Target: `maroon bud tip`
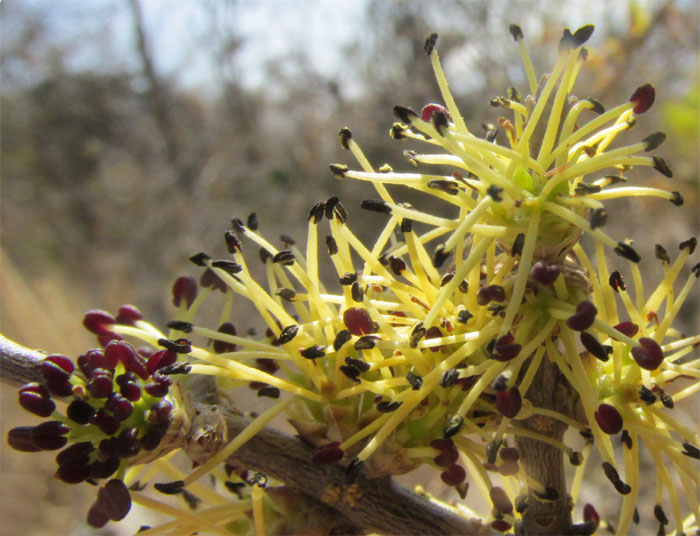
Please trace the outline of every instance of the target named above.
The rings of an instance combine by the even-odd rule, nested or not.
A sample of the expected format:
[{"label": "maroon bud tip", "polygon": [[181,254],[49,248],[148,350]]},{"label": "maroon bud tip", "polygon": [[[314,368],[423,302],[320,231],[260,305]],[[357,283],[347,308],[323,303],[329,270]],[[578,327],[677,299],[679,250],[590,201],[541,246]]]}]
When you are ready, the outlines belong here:
[{"label": "maroon bud tip", "polygon": [[134,325],[136,321],[140,320],[143,318],[139,310],[133,305],[126,304],[119,307],[117,315],[115,319],[117,323],[125,325]]},{"label": "maroon bud tip", "polygon": [[498,392],[496,398],[496,409],[504,416],[508,418],[514,418],[518,414],[522,407],[522,399],[518,387],[512,387]]},{"label": "maroon bud tip", "polygon": [[177,277],[172,289],[173,303],[176,307],[179,307],[183,301],[188,308],[193,304],[198,292],[197,282],[193,277],[185,276]]},{"label": "maroon bud tip", "polygon": [[441,478],[443,482],[447,485],[452,486],[457,486],[461,484],[466,478],[466,472],[462,466],[455,464],[451,464],[446,470],[441,473]]},{"label": "maroon bud tip", "polygon": [[631,352],[634,359],[641,368],[652,371],[657,369],[663,360],[664,357],[661,349],[657,342],[650,338],[642,337],[638,341],[640,346],[632,348]]},{"label": "maroon bud tip", "polygon": [[362,335],[374,333],[374,325],[369,314],[364,308],[352,307],[345,310],[343,314],[343,321],[348,330],[354,335]]},{"label": "maroon bud tip", "polygon": [[614,406],[607,404],[600,404],[594,415],[595,418],[602,431],[610,435],[614,435],[621,431],[623,425],[623,421],[622,417],[618,411]]},{"label": "maroon bud tip", "polygon": [[105,311],[97,309],[93,309],[86,312],[83,319],[83,325],[91,332],[97,335],[107,335],[112,333],[109,326],[115,323],[115,319],[112,315]]},{"label": "maroon bud tip", "polygon": [[630,98],[629,101],[636,104],[633,110],[635,114],[641,114],[646,112],[653,105],[655,98],[655,88],[650,84],[646,84],[637,88]]}]

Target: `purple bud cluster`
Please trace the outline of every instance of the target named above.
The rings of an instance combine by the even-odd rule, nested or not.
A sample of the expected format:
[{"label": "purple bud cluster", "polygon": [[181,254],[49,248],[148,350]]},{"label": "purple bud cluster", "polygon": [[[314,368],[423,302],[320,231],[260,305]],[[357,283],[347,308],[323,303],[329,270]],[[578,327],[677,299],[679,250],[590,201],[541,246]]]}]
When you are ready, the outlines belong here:
[{"label": "purple bud cluster", "polygon": [[[56,457],[58,468],[55,476],[67,484],[110,478],[131,458],[142,452],[152,451],[158,447],[170,424],[173,405],[167,398],[173,380],[161,370],[176,363],[178,354],[172,349],[137,350],[111,330],[115,324],[132,324],[142,317],[133,306],[122,306],[115,317],[103,311],[91,310],[86,313],[83,324],[104,343],[104,349],[92,349],[79,356],[75,363],[64,355],[48,355],[39,366],[44,381],[28,383],[19,389],[19,404],[37,417],[52,418],[36,426],[20,426],[8,431],[9,446],[21,451],[61,450]],[[98,491],[98,497],[88,513],[88,524],[101,528],[110,520],[118,521],[128,513],[131,503],[129,493],[122,480],[112,479]],[[71,397],[64,415],[57,411],[53,397]],[[73,437],[81,439],[69,444]],[[189,341],[179,340],[184,346]]]}]

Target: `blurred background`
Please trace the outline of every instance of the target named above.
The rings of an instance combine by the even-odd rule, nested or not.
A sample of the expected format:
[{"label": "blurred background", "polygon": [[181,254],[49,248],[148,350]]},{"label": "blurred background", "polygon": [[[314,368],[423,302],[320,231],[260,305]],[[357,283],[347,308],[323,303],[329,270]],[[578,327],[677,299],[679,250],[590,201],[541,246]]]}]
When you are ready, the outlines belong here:
[{"label": "blurred background", "polygon": [[[197,274],[187,257],[201,250],[223,254],[222,234],[233,215],[242,219],[256,211],[264,234],[273,241],[282,233],[303,240],[309,207],[336,194],[349,210],[352,229],[363,238],[373,238],[372,218],[360,217],[359,201],[374,195],[366,185],[334,179],[328,169],[329,162],[355,163],[338,145],[337,130],[347,125],[372,162],[405,169],[402,144],[388,138],[394,104],[417,108],[441,98],[422,44],[433,30],[440,34],[438,47],[453,93],[472,132],[500,115],[487,102],[513,84],[525,94],[526,78],[507,25],[520,23],[538,74],[551,68],[562,29],[594,23],[597,30],[587,45],[591,52],[574,92],[581,97],[594,96],[609,108],[627,100],[636,87],[649,81],[658,89],[653,111],[641,117],[627,139],[638,140],[659,129],[669,136],[659,151],[674,171],[672,183],[651,169],[639,168],[630,175],[641,183],[680,191],[687,202],[680,209],[656,199],[609,203],[608,231],[616,238],[634,238],[652,285],[662,271],[653,257],[653,244],[662,242],[671,253],[678,242],[698,234],[700,4],[696,0],[638,1],[501,1],[253,0],[6,0],[0,4],[1,85],[0,328],[5,335],[31,347],[77,356],[96,343],[81,327],[82,313],[90,307],[114,311],[123,303],[133,303],[157,325],[171,316],[170,285],[179,274]],[[5,534],[96,534],[83,525],[91,490],[86,486],[69,487],[53,479],[53,457],[10,452],[3,440],[0,473],[0,516]],[[2,386],[2,438],[10,428],[24,423],[26,414],[16,411],[16,390]],[[698,292],[693,293],[680,328],[698,333]],[[134,533],[138,520],[122,529],[108,525],[101,534]]]}]

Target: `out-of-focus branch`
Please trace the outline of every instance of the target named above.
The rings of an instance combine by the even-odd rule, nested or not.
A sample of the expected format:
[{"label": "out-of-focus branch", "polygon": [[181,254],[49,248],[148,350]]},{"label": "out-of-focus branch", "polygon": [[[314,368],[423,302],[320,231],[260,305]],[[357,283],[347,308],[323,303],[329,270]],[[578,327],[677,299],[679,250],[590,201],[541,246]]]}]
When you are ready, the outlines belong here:
[{"label": "out-of-focus branch", "polygon": [[[320,467],[312,462],[313,450],[299,439],[291,437],[271,428],[265,428],[238,449],[229,462],[246,469],[257,471],[282,482],[319,504],[319,509],[327,511],[329,506],[338,514],[330,518],[340,524],[342,529],[353,527],[364,533],[374,531],[386,534],[458,535],[475,534],[491,534],[490,530],[476,521],[471,521],[455,514],[387,478],[367,479],[361,473],[352,483],[348,483],[344,468],[337,465]],[[188,436],[177,444],[200,463],[205,452],[192,438],[204,434],[211,434],[211,415],[216,412],[224,417],[227,438],[235,437],[251,423],[250,419],[223,405],[213,406],[200,400],[199,390],[195,388],[193,393],[198,413],[193,420]],[[0,335],[0,381],[16,386],[32,381],[45,383],[39,367],[44,354],[21,346]],[[212,445],[221,443],[211,440]]]}]

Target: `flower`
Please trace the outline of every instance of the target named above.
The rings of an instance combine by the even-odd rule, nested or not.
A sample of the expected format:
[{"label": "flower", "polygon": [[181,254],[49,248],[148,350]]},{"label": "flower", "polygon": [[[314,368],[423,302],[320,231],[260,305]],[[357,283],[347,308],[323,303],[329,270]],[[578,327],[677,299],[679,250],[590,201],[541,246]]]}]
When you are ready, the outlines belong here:
[{"label": "flower", "polygon": [[[498,120],[509,146],[499,145],[493,130],[483,140],[469,131],[450,92],[436,51],[437,34],[429,36],[425,45],[445,103],[424,105],[420,113],[397,105],[391,136],[428,144],[430,152],[405,151],[412,173],[395,172],[387,165],[374,169],[347,128],[340,130],[340,145],[353,154],[362,170],[331,164],[333,176],[371,182],[379,199],[366,199],[361,207],[384,221],[374,245],[366,246],[351,232],[348,212],[337,197],[315,204],[309,212],[305,247],[285,237],[278,248],[258,232],[258,218],[234,219],[222,238],[230,257],[218,259],[201,252],[190,258],[202,271],[200,278],[178,277],[171,290],[178,312],[165,333],[143,319],[133,307],[123,307],[116,316],[99,310],[88,311],[83,322],[104,348],[78,357],[79,376],[69,358],[49,355],[42,368],[49,389],[31,383],[20,390],[20,404],[34,414],[56,420],[10,431],[9,443],[20,450],[61,449],[71,440],[59,462],[59,477],[68,482],[116,476],[102,488],[88,518],[95,527],[125,515],[127,467],[157,458],[178,445],[187,404],[180,391],[195,374],[213,376],[223,391],[248,386],[273,404],[249,428],[190,474],[156,488],[166,494],[184,494],[204,473],[215,472],[231,453],[283,410],[302,438],[317,448],[312,459],[317,465],[344,464],[349,482],[362,470],[370,477],[401,474],[427,463],[439,470],[442,481],[465,498],[469,480],[494,507],[488,522],[494,530],[507,531],[527,519],[532,501],[568,503],[577,503],[593,441],[603,460],[602,470],[624,499],[616,529],[624,534],[632,523],[640,487],[639,441],[644,443],[657,464],[657,521],[669,523],[661,504],[666,489],[678,532],[699,522],[685,519],[668,468],[675,469],[692,512],[697,512],[697,472],[689,460],[698,457],[698,435],[669,414],[674,402],[698,392],[698,361],[686,357],[700,342],[700,336],[680,338],[671,326],[700,272],[696,264],[677,296],[672,289],[697,242],[684,241],[674,262],[660,245],[655,250],[664,265],[664,279],[646,297],[636,248],[603,232],[607,217],[603,201],[618,197],[654,196],[682,205],[680,193],[625,184],[633,166],[649,166],[670,177],[672,173],[662,157],[638,155],[655,150],[665,137],[657,132],[632,145],[610,149],[618,133],[630,129],[654,101],[654,88],[647,83],[634,90],[628,102],[606,111],[596,99],[577,100],[570,92],[588,53],[582,46],[594,31],[592,25],[564,32],[552,73],[538,84],[519,26],[509,28],[523,55],[530,95],[523,97],[513,87],[490,103],[513,114]],[[568,458],[577,468],[570,489],[556,489],[523,463],[525,440]],[[415,189],[458,210],[455,218],[424,212],[394,198],[393,185]],[[242,335],[230,321],[232,308],[242,298],[252,303],[265,327],[264,336]],[[564,394],[551,408],[535,403],[543,385],[537,372],[544,366],[554,370]],[[632,298],[619,271],[609,272],[605,247],[627,260],[635,291]],[[206,327],[200,312],[214,295],[224,301],[217,328]],[[562,440],[565,427],[576,428],[590,441],[580,453]],[[262,521],[261,479],[256,479],[250,491],[256,529]],[[258,248],[266,279],[260,283],[246,254],[249,243]],[[592,532],[601,521],[594,507],[584,506],[582,531]],[[332,286],[319,276],[327,254],[338,281]],[[57,411],[50,394],[73,397],[65,416]],[[620,434],[625,470],[618,466],[610,437]],[[592,239],[596,267],[579,242],[585,236]],[[534,424],[540,422],[562,431],[550,435]],[[679,390],[671,383],[689,379],[691,384]],[[181,431],[162,443],[171,427]],[[318,238],[325,219],[328,233]]]}]

